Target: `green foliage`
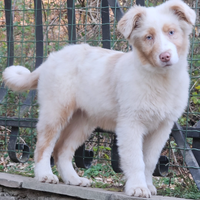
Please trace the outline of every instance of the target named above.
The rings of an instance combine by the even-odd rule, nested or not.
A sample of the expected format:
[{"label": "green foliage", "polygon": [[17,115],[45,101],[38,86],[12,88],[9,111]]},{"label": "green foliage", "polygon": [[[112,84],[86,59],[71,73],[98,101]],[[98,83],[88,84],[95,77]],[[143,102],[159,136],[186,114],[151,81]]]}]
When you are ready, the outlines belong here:
[{"label": "green foliage", "polygon": [[93,166],[92,166],[88,169],[84,170],[84,176],[87,176],[89,178],[94,178],[98,176],[107,177],[112,176],[116,174],[111,167],[108,166],[108,164],[98,164]]},{"label": "green foliage", "polygon": [[96,181],[92,183],[91,187],[96,188],[106,188],[110,187],[110,184]]},{"label": "green foliage", "polygon": [[[187,183],[183,182],[181,182],[177,181],[177,176],[176,178],[172,178],[164,177],[165,178],[160,178],[160,182],[158,185],[158,182],[154,183],[158,189],[158,195],[167,196],[172,196],[181,198],[192,199],[200,199],[200,192],[195,184],[195,183],[190,180],[186,179]],[[160,187],[160,184],[163,183],[162,187]]]},{"label": "green foliage", "polygon": [[93,156],[96,157],[98,153],[101,153],[102,156],[100,157],[107,159],[105,160],[110,160],[111,158],[110,159],[110,154],[111,148],[106,146],[99,145],[94,147],[93,146],[93,151],[95,155]]},{"label": "green foliage", "polygon": [[34,162],[31,160],[30,160],[25,163],[10,163],[8,159],[7,162],[3,163],[5,164],[3,165],[0,164],[0,172],[6,172],[8,173],[21,175],[30,177],[34,177]]},{"label": "green foliage", "polygon": [[177,144],[175,143],[176,142],[172,140],[171,142],[170,140],[170,146],[172,149],[172,150],[174,153],[177,152],[177,148],[176,150]]},{"label": "green foliage", "polygon": [[145,0],[145,6],[150,7],[151,7],[162,4],[163,2],[163,0],[159,0],[153,1],[149,0]]}]

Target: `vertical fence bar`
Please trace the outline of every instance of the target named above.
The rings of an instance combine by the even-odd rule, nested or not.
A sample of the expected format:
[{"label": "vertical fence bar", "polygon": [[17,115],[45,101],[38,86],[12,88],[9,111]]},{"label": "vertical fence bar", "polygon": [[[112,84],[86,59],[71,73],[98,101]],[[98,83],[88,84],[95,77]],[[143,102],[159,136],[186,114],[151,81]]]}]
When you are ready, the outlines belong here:
[{"label": "vertical fence bar", "polygon": [[68,23],[68,39],[70,44],[75,44],[76,42],[76,28],[75,13],[75,5],[74,0],[67,0],[67,7]]},{"label": "vertical fence bar", "polygon": [[[36,40],[36,57],[35,68],[39,67],[42,64],[43,60],[43,34],[42,15],[41,0],[34,0],[35,18],[35,28]],[[19,149],[21,147],[20,146],[16,144],[18,135],[19,135],[19,127],[12,127],[11,136],[9,140],[8,150],[10,159],[15,162],[26,162],[28,159],[30,154],[28,145],[24,146],[26,147],[26,152],[24,153],[24,157],[23,159],[19,159],[17,158],[15,149]],[[33,100],[36,95],[36,91],[34,90],[32,91],[30,91],[27,97],[23,103],[23,105],[20,110],[19,117],[22,118],[24,114],[29,108],[32,104]]]},{"label": "vertical fence bar", "polygon": [[116,20],[119,21],[123,15],[124,14],[123,11],[120,6],[118,1],[116,0],[108,0],[108,2],[114,14]]},{"label": "vertical fence bar", "polygon": [[143,0],[136,0],[136,5],[145,6],[145,1]]},{"label": "vertical fence bar", "polygon": [[[35,29],[36,39],[35,37],[36,45],[36,57],[35,68],[39,67],[42,64],[43,60],[43,32],[42,15],[42,4],[41,0],[34,0],[35,20]],[[36,95],[36,91],[35,90],[31,90],[33,91],[30,91],[26,99],[23,103],[23,106],[21,107],[19,116],[22,117],[23,117],[23,115],[26,111],[31,105],[33,100]]]},{"label": "vertical fence bar", "polygon": [[[7,63],[6,65],[7,67],[13,65],[14,61],[14,46],[13,29],[13,25],[12,8],[12,0],[4,0],[5,11],[6,25],[7,44]],[[2,101],[5,96],[7,91],[4,87],[4,85],[3,83],[0,89],[0,102]]]},{"label": "vertical fence bar", "polygon": [[14,59],[14,46],[13,29],[13,25],[12,8],[12,0],[4,0],[5,8],[6,27],[7,39],[7,66],[13,65]]},{"label": "vertical fence bar", "polygon": [[101,4],[101,10],[102,26],[102,40],[103,48],[111,49],[109,48],[111,48],[110,39],[110,25],[109,10],[108,1],[106,0],[102,0],[101,2],[102,6]]},{"label": "vertical fence bar", "polygon": [[36,36],[36,59],[35,68],[39,67],[42,64],[43,60],[43,28],[42,19],[42,15],[41,0],[34,0],[35,17],[35,26],[36,26],[35,30]]}]

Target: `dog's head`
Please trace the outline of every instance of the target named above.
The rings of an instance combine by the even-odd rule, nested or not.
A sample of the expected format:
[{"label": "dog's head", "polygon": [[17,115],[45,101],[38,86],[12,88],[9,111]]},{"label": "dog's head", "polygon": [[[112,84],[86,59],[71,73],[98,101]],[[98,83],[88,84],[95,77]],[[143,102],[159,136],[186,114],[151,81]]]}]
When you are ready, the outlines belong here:
[{"label": "dog's head", "polygon": [[186,4],[180,0],[170,0],[156,7],[151,7],[147,8],[139,6],[135,6],[130,9],[121,19],[118,24],[118,29],[124,36],[138,53],[141,61],[144,65],[149,64],[153,67],[166,68],[167,66],[171,66],[177,63],[184,55],[185,59],[188,53],[189,43],[189,35],[192,31],[192,28],[195,23],[196,15],[194,11]]}]

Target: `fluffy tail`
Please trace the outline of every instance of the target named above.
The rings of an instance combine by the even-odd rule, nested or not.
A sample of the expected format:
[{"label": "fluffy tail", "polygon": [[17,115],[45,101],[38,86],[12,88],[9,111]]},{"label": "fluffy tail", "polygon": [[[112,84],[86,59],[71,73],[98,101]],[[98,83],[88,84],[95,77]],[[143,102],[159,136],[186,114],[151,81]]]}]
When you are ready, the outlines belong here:
[{"label": "fluffy tail", "polygon": [[39,68],[32,72],[32,73],[26,68],[22,66],[10,66],[5,69],[3,73],[3,80],[6,86],[14,91],[22,91],[36,89],[37,87],[39,77],[40,73],[39,72]]}]

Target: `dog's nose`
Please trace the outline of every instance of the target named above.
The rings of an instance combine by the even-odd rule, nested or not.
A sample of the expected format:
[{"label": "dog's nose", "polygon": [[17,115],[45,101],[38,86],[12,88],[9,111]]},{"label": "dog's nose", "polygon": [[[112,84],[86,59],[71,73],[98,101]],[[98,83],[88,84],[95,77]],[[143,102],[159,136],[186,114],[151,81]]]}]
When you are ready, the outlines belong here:
[{"label": "dog's nose", "polygon": [[161,53],[159,57],[162,62],[166,62],[170,61],[171,55],[169,52],[163,52],[165,53]]}]

